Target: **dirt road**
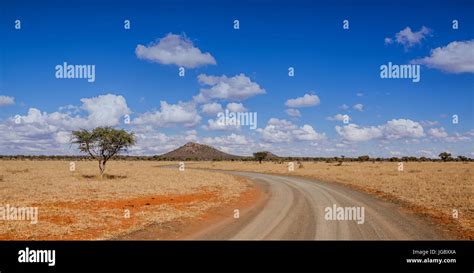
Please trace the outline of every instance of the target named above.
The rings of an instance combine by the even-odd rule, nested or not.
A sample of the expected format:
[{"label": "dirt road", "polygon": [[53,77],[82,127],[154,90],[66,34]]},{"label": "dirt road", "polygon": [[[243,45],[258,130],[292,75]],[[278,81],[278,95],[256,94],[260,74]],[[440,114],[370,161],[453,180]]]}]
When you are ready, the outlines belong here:
[{"label": "dirt road", "polygon": [[[266,201],[247,211],[242,211],[238,220],[232,217],[197,233],[185,239],[250,240],[431,240],[450,239],[444,232],[428,221],[417,216],[404,211],[398,206],[361,192],[356,191],[341,185],[285,176],[240,172],[226,172],[248,178],[259,184],[268,196]],[[363,222],[350,217],[343,220],[329,220],[325,217],[328,208],[357,208],[364,209]]]}]

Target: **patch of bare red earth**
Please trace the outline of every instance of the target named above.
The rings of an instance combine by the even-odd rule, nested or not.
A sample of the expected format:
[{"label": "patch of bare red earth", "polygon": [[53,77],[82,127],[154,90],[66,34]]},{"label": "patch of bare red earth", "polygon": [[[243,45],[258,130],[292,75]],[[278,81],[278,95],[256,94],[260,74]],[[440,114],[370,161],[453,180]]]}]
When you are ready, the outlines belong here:
[{"label": "patch of bare red earth", "polygon": [[[196,217],[188,218],[182,218],[176,221],[171,221],[160,224],[153,224],[149,227],[145,227],[142,231],[133,232],[129,235],[118,236],[120,239],[141,240],[172,239],[179,239],[225,217],[232,217],[235,208],[244,209],[255,203],[260,198],[260,191],[255,187],[251,187],[240,194],[239,198],[224,204],[220,207],[207,210],[206,212]],[[57,202],[37,204],[31,204],[46,210],[49,208],[57,210],[60,209],[81,210],[85,212],[93,214],[99,210],[108,209],[129,210],[131,216],[136,212],[152,209],[155,206],[164,205],[168,205],[178,210],[187,210],[191,204],[202,202],[222,202],[219,198],[218,194],[214,192],[202,192],[202,193],[179,195],[166,195],[146,196],[135,198],[115,200],[71,202]],[[137,219],[133,217],[127,218],[123,217],[118,224],[116,218],[113,224],[104,219],[105,228],[89,228],[73,234],[54,236],[50,235],[35,237],[34,240],[97,240],[104,234],[115,232],[119,230],[127,231],[137,224]],[[60,225],[66,225],[74,223],[76,221],[74,216],[43,215],[40,220]],[[0,240],[32,240],[27,237],[17,234],[8,233],[0,235]]]},{"label": "patch of bare red earth", "polygon": [[154,240],[158,239],[163,240],[191,240],[195,239],[195,235],[213,226],[227,220],[234,220],[235,210],[239,210],[240,218],[248,210],[255,207],[258,204],[264,203],[268,197],[259,186],[254,185],[245,191],[241,193],[239,198],[224,204],[217,208],[212,208],[197,217],[181,219],[181,221],[174,221],[162,224],[154,224],[147,227],[142,230],[123,236],[121,236],[117,239],[124,240]]}]

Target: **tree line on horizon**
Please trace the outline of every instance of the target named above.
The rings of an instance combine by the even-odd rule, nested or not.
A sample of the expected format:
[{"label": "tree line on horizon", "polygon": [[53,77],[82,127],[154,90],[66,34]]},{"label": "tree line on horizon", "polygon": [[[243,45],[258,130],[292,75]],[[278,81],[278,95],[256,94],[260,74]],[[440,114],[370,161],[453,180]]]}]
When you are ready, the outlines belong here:
[{"label": "tree line on horizon", "polygon": [[[474,159],[462,155],[454,157],[449,153],[443,152],[436,158],[408,156],[398,157],[370,157],[366,155],[355,157],[340,156],[330,157],[282,157],[262,158],[261,161],[273,161],[277,162],[282,161],[305,161],[328,162],[337,162],[341,161],[346,162],[369,162],[373,161],[378,162],[398,162],[402,161],[409,162],[441,162],[461,162],[474,161]],[[260,161],[261,156],[255,156],[255,154],[263,152],[258,152],[251,156],[244,156],[238,159],[219,159],[205,160],[192,157],[182,158],[164,157],[160,155],[143,156],[129,155],[117,155],[113,156],[113,160],[132,161],[138,161],[142,160],[149,161],[219,161]],[[75,160],[82,161],[95,160],[88,155],[22,155],[0,155],[0,159],[13,160]]]}]

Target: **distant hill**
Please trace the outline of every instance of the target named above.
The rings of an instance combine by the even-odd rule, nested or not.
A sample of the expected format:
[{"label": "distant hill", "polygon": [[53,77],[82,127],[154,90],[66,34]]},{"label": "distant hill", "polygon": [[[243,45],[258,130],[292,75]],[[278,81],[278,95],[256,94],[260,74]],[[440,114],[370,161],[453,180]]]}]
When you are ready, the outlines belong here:
[{"label": "distant hill", "polygon": [[210,146],[192,142],[188,142],[188,143],[174,150],[164,154],[159,157],[170,160],[222,160],[241,159],[245,157],[228,154],[218,150]]}]

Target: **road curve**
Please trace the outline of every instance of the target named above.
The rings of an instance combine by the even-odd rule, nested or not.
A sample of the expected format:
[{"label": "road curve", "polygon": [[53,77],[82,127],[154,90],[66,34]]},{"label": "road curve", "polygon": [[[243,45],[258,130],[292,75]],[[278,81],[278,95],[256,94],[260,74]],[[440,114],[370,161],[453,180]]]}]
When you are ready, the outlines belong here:
[{"label": "road curve", "polygon": [[[196,234],[187,239],[234,240],[434,240],[451,239],[444,232],[428,221],[402,210],[395,204],[381,200],[375,197],[335,183],[329,183],[294,177],[254,173],[221,171],[251,179],[267,193],[268,197],[265,203],[247,211],[241,212],[239,219],[228,219]],[[339,207],[364,207],[364,223],[358,224],[356,220],[325,220],[325,208],[334,206]]]}]

